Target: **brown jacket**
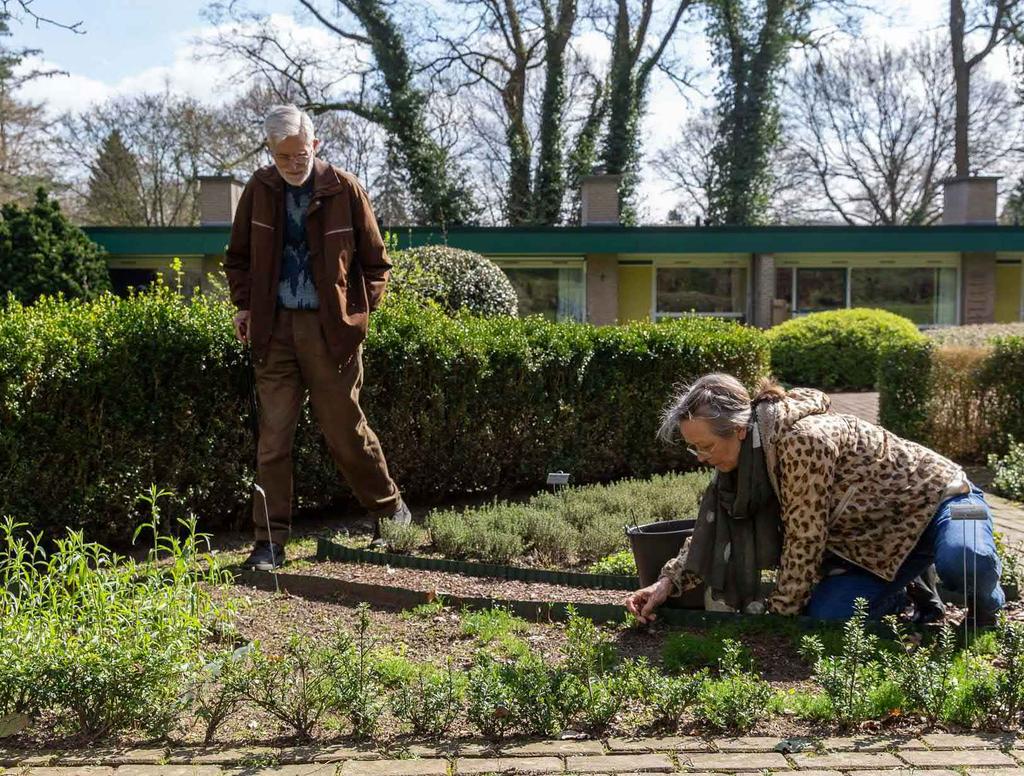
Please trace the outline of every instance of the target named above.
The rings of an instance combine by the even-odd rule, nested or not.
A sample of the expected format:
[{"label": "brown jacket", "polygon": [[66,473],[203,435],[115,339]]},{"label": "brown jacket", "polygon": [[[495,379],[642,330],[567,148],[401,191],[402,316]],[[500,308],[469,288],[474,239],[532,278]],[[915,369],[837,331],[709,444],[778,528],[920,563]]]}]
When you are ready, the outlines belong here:
[{"label": "brown jacket", "polygon": [[[353,176],[317,158],[313,168],[314,188],[306,220],[312,275],[319,297],[319,319],[331,354],[341,365],[350,360],[366,336],[369,313],[377,307],[385,291],[391,265],[366,192]],[[265,357],[273,326],[285,230],[284,183],[274,164],[258,169],[243,191],[236,211],[224,263],[233,302],[239,310],[250,310],[249,336],[257,359]]]},{"label": "brown jacket", "polygon": [[[779,499],[784,531],[782,558],[775,590],[768,606],[779,614],[799,614],[821,576],[822,562],[826,549],[884,579],[892,580],[948,493],[951,483],[966,482],[958,465],[927,448],[894,435],[883,428],[853,416],[829,413],[830,401],[823,393],[810,389],[793,389],[780,402],[760,404],[758,425],[770,479]],[[672,580],[676,594],[700,582],[683,570],[681,559],[672,559],[661,572]]]}]

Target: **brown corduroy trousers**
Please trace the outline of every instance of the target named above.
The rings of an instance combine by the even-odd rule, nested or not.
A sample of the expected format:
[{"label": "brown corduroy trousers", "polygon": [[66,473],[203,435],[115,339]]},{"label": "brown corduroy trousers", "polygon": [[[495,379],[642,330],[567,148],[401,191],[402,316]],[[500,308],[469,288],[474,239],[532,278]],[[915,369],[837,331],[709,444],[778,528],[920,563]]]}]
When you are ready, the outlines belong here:
[{"label": "brown corduroy trousers", "polygon": [[316,311],[280,309],[276,312],[272,338],[265,358],[254,367],[260,405],[257,479],[266,494],[266,511],[258,493],[254,499],[253,520],[257,540],[269,540],[283,545],[289,536],[292,516],[293,468],[292,453],[297,422],[307,394],[335,464],[361,504],[374,515],[387,515],[400,503],[400,493],[390,475],[379,440],[368,424],[359,404],[359,395],[363,380],[361,350],[341,368],[329,354]]}]

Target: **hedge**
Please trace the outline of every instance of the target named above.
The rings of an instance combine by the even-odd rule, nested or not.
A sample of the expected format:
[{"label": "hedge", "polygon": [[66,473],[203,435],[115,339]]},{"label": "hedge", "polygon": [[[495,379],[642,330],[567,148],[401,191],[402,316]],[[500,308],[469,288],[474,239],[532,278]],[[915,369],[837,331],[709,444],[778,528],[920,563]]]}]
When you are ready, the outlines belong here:
[{"label": "hedge", "polygon": [[990,348],[939,347],[928,341],[885,350],[879,366],[880,422],[895,433],[925,444],[954,459],[966,461],[982,461],[987,454],[1006,452],[1012,438],[1024,439],[1024,336],[995,338]]},{"label": "hedge", "polygon": [[[394,476],[411,502],[466,494],[539,488],[547,471],[564,468],[579,483],[665,471],[685,465],[682,450],[666,450],[654,437],[658,416],[674,384],[713,370],[730,371],[749,384],[768,370],[768,339],[756,329],[704,318],[613,327],[510,318],[449,317],[438,307],[393,297],[374,315],[365,353],[364,409],[381,440]],[[91,303],[46,299],[31,307],[14,305],[0,314],[0,469],[5,473],[0,509],[46,531],[83,527],[95,541],[120,541],[131,535],[137,496],[155,482],[179,495],[179,514],[188,509],[211,521],[231,514],[246,502],[254,453],[246,419],[244,354],[232,338],[228,305],[200,297],[188,303],[163,286],[153,291],[124,300],[108,296]],[[324,505],[346,495],[315,426],[305,417],[296,440],[296,497],[300,506]]]},{"label": "hedge", "polygon": [[917,328],[909,319],[881,310],[857,308],[816,313],[787,321],[772,328],[769,333],[772,355],[772,367],[777,378],[789,384],[815,387],[824,390],[847,389],[872,389],[875,385],[880,353],[885,349],[912,344],[924,339]]}]

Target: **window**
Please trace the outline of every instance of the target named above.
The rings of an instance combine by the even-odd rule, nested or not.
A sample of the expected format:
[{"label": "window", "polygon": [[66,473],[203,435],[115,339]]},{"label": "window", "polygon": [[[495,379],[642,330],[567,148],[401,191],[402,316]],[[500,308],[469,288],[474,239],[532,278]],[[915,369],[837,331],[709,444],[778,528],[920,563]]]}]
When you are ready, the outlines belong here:
[{"label": "window", "polygon": [[656,317],[679,317],[690,314],[707,315],[745,319],[747,301],[747,269],[743,267],[658,267],[656,275]]},{"label": "window", "polygon": [[826,310],[847,308],[846,293],[847,268],[797,268],[796,314],[803,314]]},{"label": "window", "polygon": [[122,297],[128,296],[130,288],[140,292],[147,288],[155,281],[158,274],[156,270],[139,268],[111,268],[109,271],[112,289],[115,294]]},{"label": "window", "polygon": [[565,320],[584,321],[585,310],[584,273],[582,265],[567,267],[530,267],[504,265],[502,268],[514,287],[519,301],[518,310],[520,316],[540,315],[549,320]]},{"label": "window", "polygon": [[851,306],[879,308],[907,317],[918,325],[954,325],[956,321],[956,269],[928,267],[913,268],[891,267],[866,268],[856,267],[851,270]]}]

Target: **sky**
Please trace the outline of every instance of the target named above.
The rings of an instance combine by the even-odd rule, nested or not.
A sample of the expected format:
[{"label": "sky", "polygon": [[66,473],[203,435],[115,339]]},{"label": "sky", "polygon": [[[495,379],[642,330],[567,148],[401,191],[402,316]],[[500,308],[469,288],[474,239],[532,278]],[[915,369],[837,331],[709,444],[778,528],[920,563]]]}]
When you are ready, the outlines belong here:
[{"label": "sky", "polygon": [[[35,0],[36,11],[65,23],[82,22],[83,35],[47,25],[35,26],[29,21],[12,24],[11,46],[42,49],[42,63],[66,71],[69,75],[31,82],[24,95],[32,99],[45,100],[55,112],[76,111],[112,96],[162,90],[165,85],[205,101],[220,102],[234,90],[225,77],[225,66],[195,57],[195,40],[211,33],[213,25],[201,15],[210,0],[39,0]],[[862,33],[851,45],[864,41],[904,45],[924,34],[943,32],[949,7],[945,0],[873,0],[886,15],[870,16],[864,21]],[[696,93],[685,98],[666,78],[657,78],[653,84],[643,128],[645,157],[650,159],[659,148],[672,142],[682,120],[707,100]],[[648,220],[661,220],[679,198],[667,189],[654,170],[645,165],[639,197]],[[250,0],[245,7],[278,15],[300,32],[314,37],[323,35],[316,22],[298,12],[295,0]],[[695,45],[682,55],[687,64],[707,74],[701,83],[706,94],[712,86],[707,49]],[[581,40],[581,45],[594,59],[608,59],[608,44],[596,32]],[[996,53],[985,62],[992,76],[1010,78],[1010,66],[1005,56]]]}]

